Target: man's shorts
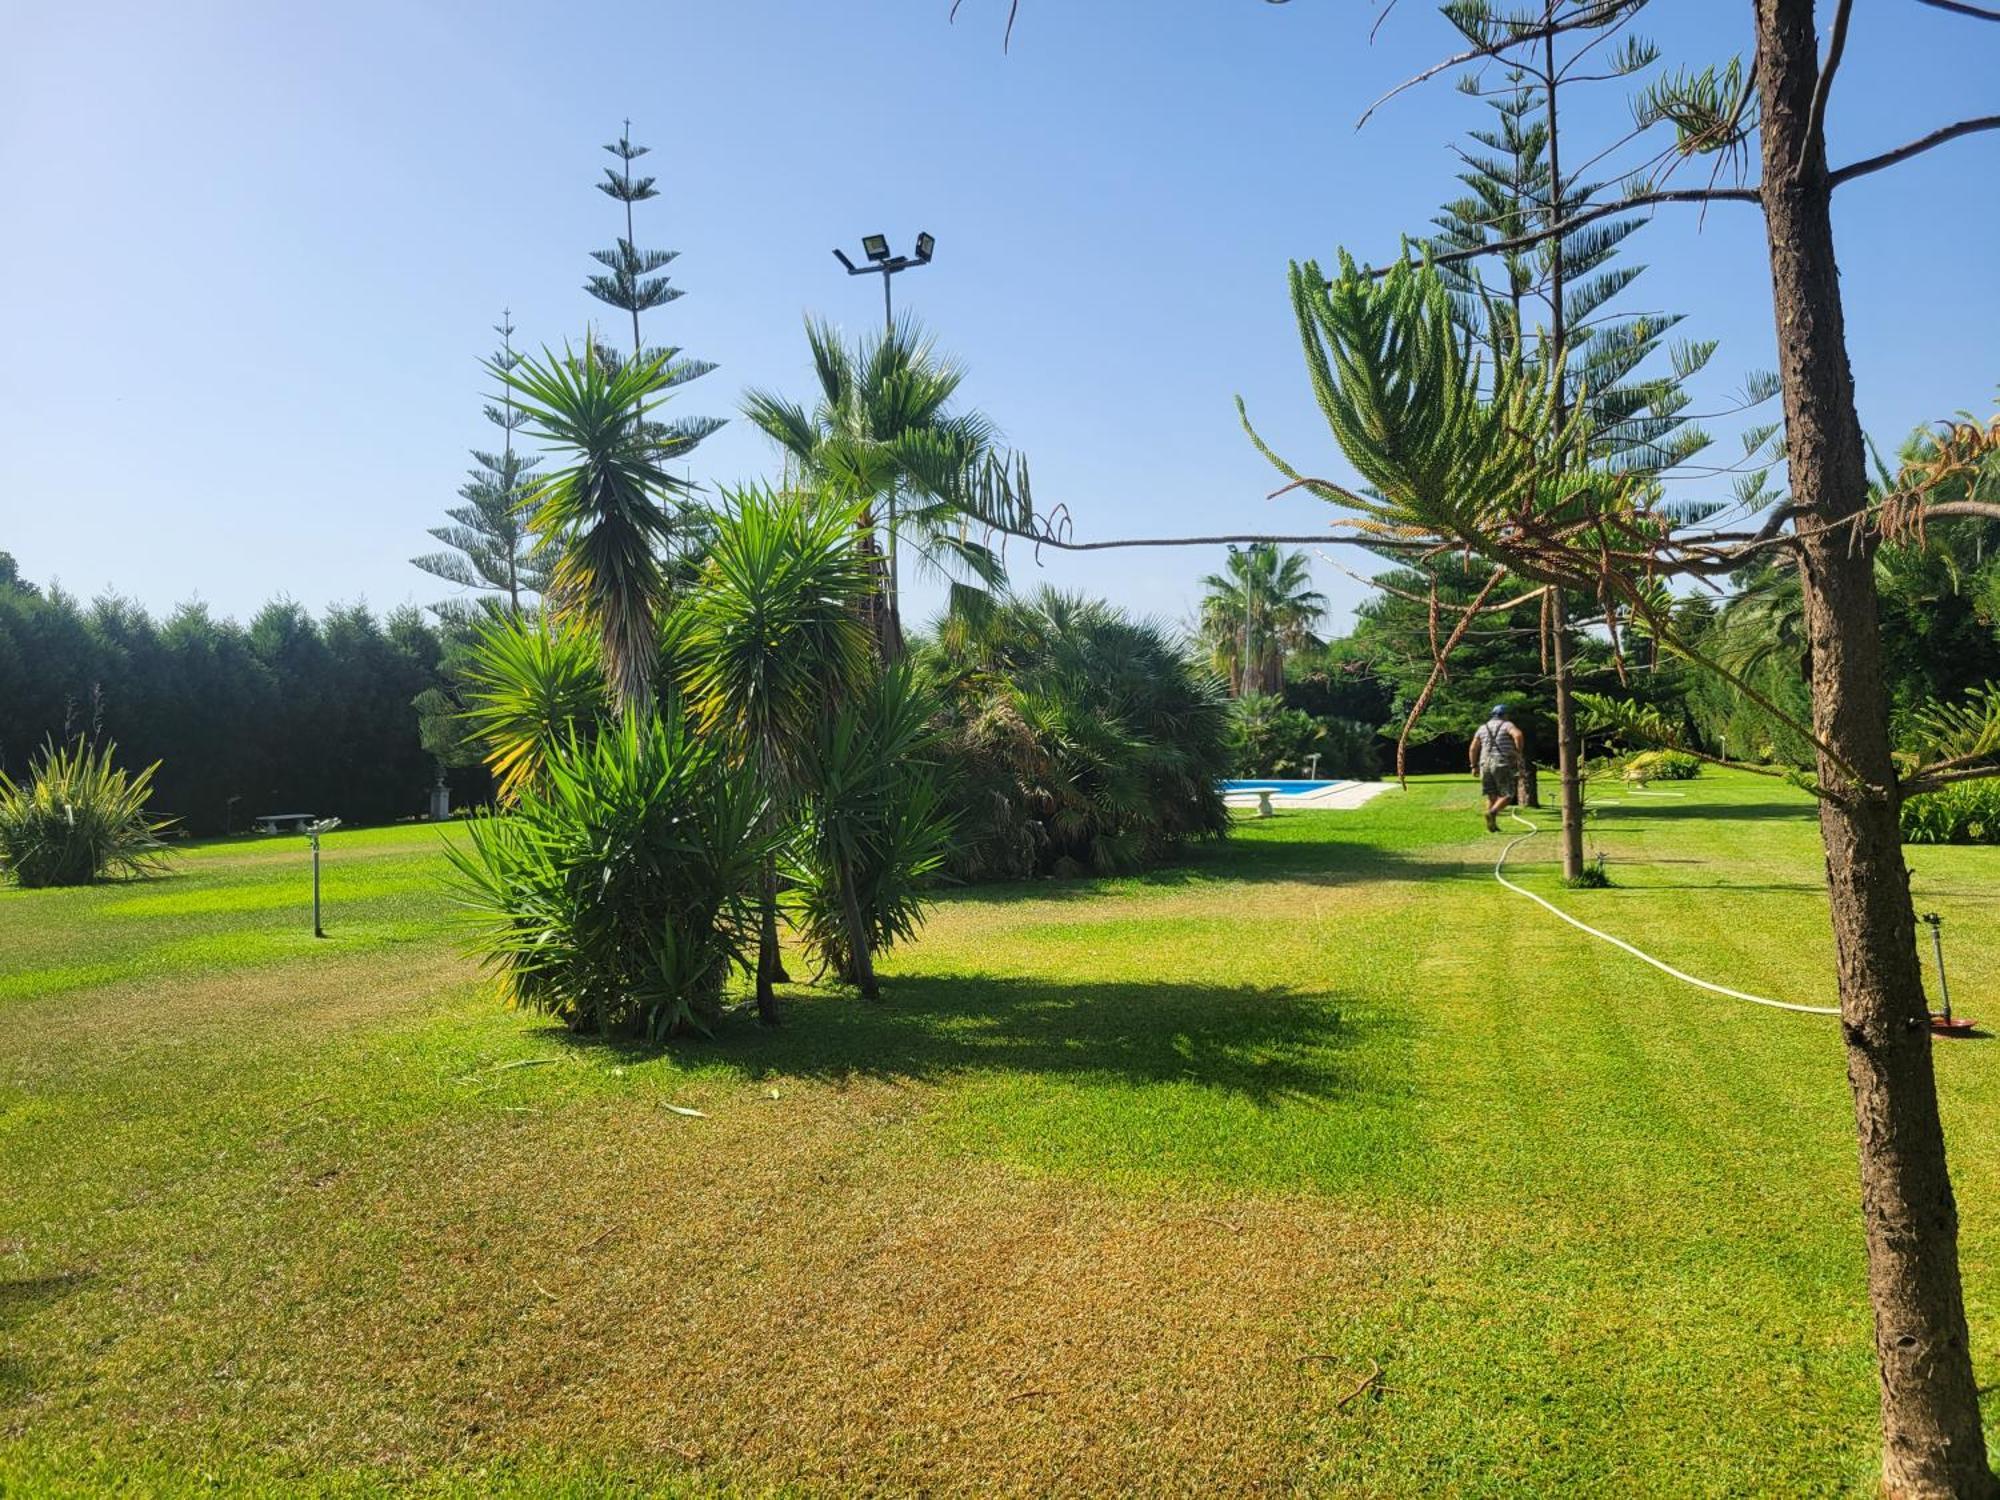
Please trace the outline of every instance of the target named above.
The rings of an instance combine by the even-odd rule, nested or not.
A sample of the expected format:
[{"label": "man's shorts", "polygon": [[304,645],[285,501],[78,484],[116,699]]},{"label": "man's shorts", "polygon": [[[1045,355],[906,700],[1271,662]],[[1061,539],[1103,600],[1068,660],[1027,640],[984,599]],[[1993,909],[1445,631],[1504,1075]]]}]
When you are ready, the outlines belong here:
[{"label": "man's shorts", "polygon": [[1489,799],[1502,797],[1513,798],[1518,794],[1518,768],[1514,766],[1489,766],[1481,768],[1481,782],[1483,795]]}]

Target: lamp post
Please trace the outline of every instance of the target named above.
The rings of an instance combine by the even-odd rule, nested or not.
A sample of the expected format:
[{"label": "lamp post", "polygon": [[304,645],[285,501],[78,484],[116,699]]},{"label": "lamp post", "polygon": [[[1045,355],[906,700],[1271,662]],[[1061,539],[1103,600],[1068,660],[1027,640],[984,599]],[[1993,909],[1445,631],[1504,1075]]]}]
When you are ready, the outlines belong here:
[{"label": "lamp post", "polygon": [[[934,254],[935,238],[928,232],[919,232],[912,255],[892,255],[886,234],[871,234],[863,236],[862,247],[866,264],[857,266],[842,249],[836,248],[832,252],[850,276],[877,274],[881,277],[884,296],[885,338],[892,337],[894,332],[892,289],[893,276],[905,270],[929,264]],[[894,636],[900,643],[898,556],[897,539],[897,498],[893,485],[886,499],[886,513],[889,616]]]},{"label": "lamp post", "polygon": [[340,818],[318,819],[305,825],[303,830],[309,837],[312,866],[313,929],[315,938],[324,938],[321,916],[320,845],[321,836],[340,825]]},{"label": "lamp post", "polygon": [[881,275],[884,295],[885,331],[893,331],[893,311],[891,285],[893,276],[905,270],[929,264],[934,254],[935,238],[927,232],[919,232],[913,255],[891,255],[887,235],[873,234],[863,236],[862,246],[866,264],[857,266],[843,250],[836,248],[833,253],[850,276],[876,274]]}]

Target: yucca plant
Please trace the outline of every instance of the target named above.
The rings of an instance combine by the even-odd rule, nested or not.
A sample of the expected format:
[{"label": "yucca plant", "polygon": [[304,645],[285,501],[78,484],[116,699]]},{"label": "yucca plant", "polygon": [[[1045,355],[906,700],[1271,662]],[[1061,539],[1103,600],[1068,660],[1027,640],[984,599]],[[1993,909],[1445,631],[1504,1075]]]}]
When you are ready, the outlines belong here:
[{"label": "yucca plant", "polygon": [[0,867],[24,888],[91,884],[112,875],[143,876],[164,870],[167,861],[158,834],[173,821],[151,819],[144,810],[159,762],[134,774],[115,767],[115,744],[97,748],[81,737],[63,746],[50,740],[30,767],[25,786],[0,773]]},{"label": "yucca plant", "polygon": [[593,354],[588,338],[583,349],[522,358],[511,368],[488,365],[525,417],[527,427],[556,457],[559,467],[539,477],[522,506],[537,539],[536,558],[551,564],[547,592],[558,621],[583,623],[597,637],[605,679],[618,709],[643,715],[650,703],[656,640],[668,588],[662,557],[678,531],[679,507],[691,486],[665,469],[657,424],[650,419],[676,382],[664,353],[613,366]]},{"label": "yucca plant", "polygon": [[[811,753],[841,702],[865,684],[874,666],[862,610],[872,584],[867,558],[856,543],[858,506],[815,494],[781,494],[752,489],[733,495],[717,522],[699,587],[686,604],[683,680],[691,712],[768,791],[767,820],[774,829],[795,816],[812,777]],[[768,1024],[777,1018],[774,984],[782,976],[777,933],[777,872],[774,860],[765,873],[757,979],[759,1013]]]},{"label": "yucca plant", "polygon": [[644,723],[629,713],[588,740],[574,734],[543,762],[541,774],[524,785],[511,812],[472,820],[468,845],[450,848],[460,899],[483,923],[476,945],[514,1003],[555,1016],[572,1029],[640,1034],[655,1042],[691,1026],[704,1029],[719,1016],[723,982],[755,942],[759,877],[775,841],[764,814],[767,796],[752,772],[729,758],[720,742],[693,733],[672,702]]},{"label": "yucca plant", "polygon": [[464,728],[481,746],[501,802],[511,803],[540,775],[549,758],[573,740],[588,740],[609,712],[609,696],[596,645],[580,626],[510,614],[490,616],[478,626],[463,675]]},{"label": "yucca plant", "polygon": [[932,876],[943,867],[952,837],[952,820],[945,809],[934,764],[937,701],[904,662],[886,669],[844,703],[824,726],[814,753],[790,870],[798,895],[798,923],[809,947],[844,979],[872,992],[872,955],[916,934]]}]

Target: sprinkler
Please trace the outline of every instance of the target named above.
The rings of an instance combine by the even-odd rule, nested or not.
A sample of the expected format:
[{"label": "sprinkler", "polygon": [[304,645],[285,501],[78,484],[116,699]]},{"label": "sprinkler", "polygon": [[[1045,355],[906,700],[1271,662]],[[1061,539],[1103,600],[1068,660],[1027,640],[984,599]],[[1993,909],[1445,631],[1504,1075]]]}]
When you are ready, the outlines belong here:
[{"label": "sprinkler", "polygon": [[306,825],[303,830],[309,838],[312,862],[313,919],[314,937],[324,939],[321,917],[320,842],[321,835],[339,826],[340,818],[329,818],[315,821]]},{"label": "sprinkler", "polygon": [[1919,919],[1931,928],[1934,952],[1939,978],[1942,1012],[1930,1014],[1931,1031],[1939,1035],[1962,1037],[1971,1036],[1975,1024],[1971,1019],[1953,1017],[1943,955],[1941,935],[1942,916],[1936,913],[1926,913]]}]

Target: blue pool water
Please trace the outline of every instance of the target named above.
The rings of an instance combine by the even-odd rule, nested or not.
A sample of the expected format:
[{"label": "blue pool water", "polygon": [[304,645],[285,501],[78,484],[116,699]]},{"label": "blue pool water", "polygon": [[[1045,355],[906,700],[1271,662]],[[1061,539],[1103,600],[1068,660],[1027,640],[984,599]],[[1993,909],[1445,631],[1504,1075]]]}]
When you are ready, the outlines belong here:
[{"label": "blue pool water", "polygon": [[1288,794],[1308,792],[1343,784],[1333,779],[1313,780],[1264,779],[1260,780],[1225,780],[1219,783],[1225,792],[1249,792],[1268,791]]}]

